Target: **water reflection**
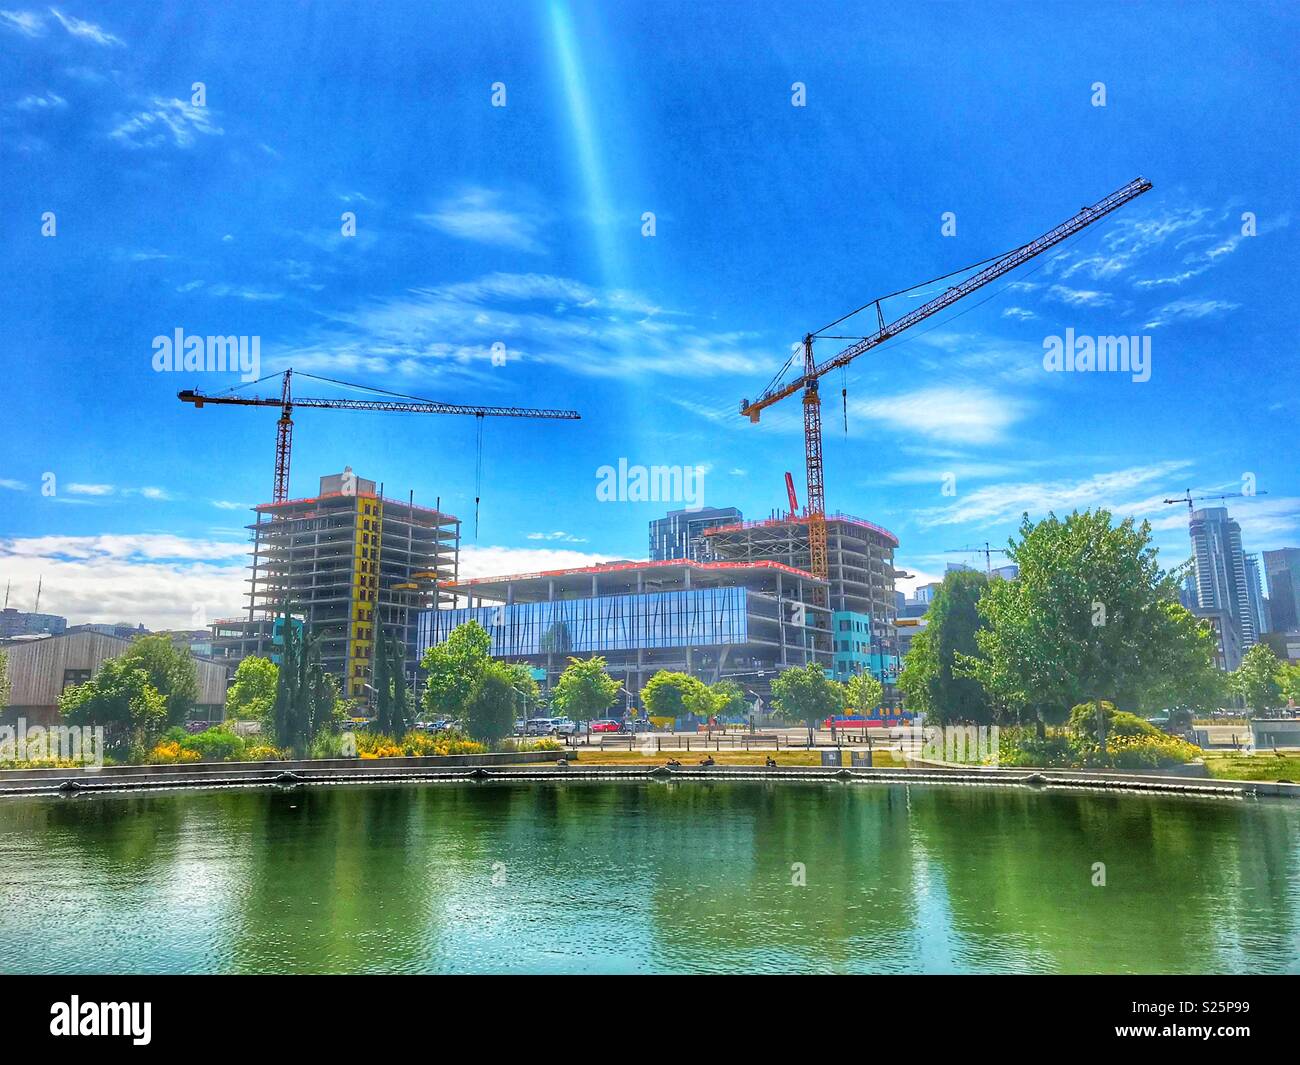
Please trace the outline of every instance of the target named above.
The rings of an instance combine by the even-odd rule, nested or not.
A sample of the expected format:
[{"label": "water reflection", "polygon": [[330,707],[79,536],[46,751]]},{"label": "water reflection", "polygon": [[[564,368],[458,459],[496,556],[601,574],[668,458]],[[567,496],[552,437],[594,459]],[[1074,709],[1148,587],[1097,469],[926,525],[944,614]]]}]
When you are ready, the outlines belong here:
[{"label": "water reflection", "polygon": [[[1300,971],[1300,810],[1284,804],[1001,789],[803,784],[573,782],[557,785],[445,785],[268,790],[236,789],[0,802],[0,970],[8,972],[325,972],[1066,971]],[[1093,887],[1095,863],[1105,863],[1106,886]]]}]

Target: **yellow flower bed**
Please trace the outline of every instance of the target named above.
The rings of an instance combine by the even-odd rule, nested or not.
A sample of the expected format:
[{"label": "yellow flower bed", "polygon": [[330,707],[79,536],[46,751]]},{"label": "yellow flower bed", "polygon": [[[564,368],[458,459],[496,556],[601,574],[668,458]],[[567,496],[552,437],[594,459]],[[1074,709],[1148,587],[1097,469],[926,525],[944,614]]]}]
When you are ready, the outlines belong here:
[{"label": "yellow flower bed", "polygon": [[182,747],[178,741],[164,741],[156,745],[149,753],[147,761],[152,764],[173,764],[199,762],[201,756],[199,752]]}]

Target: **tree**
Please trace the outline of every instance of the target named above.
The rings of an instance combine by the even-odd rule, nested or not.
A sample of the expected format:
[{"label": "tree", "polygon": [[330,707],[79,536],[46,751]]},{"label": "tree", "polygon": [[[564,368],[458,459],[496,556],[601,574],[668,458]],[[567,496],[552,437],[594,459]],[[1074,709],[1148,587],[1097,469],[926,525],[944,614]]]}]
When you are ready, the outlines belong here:
[{"label": "tree", "polygon": [[466,703],[475,684],[490,660],[491,636],[477,621],[470,621],[455,628],[444,642],[427,649],[420,665],[428,678],[423,695],[423,702],[431,717],[462,721]]},{"label": "tree", "polygon": [[700,680],[690,674],[660,670],[649,679],[641,691],[641,698],[648,716],[678,719],[694,711],[690,710],[692,695],[704,686]]},{"label": "tree", "polygon": [[745,697],[745,693],[739,683],[729,678],[724,678],[709,687],[713,704],[712,714],[721,720],[730,717],[744,717],[749,712],[749,705]]},{"label": "tree", "polygon": [[948,573],[934,595],[926,615],[927,627],[915,637],[905,661],[899,684],[913,709],[923,712],[928,720],[938,724],[955,723],[991,724],[995,716],[988,694],[978,680],[953,671],[958,655],[975,656],[978,652],[976,634],[982,626],[977,604],[990,583],[985,575],[974,570],[961,570]]},{"label": "tree", "polygon": [[605,713],[616,701],[621,685],[605,671],[606,659],[599,655],[587,659],[569,658],[569,662],[556,684],[552,696],[552,704],[574,721],[588,721]]},{"label": "tree", "polygon": [[786,668],[772,681],[771,690],[775,711],[780,718],[789,722],[806,724],[811,732],[823,720],[841,711],[846,704],[845,690],[842,685],[828,677],[824,669],[814,661],[803,666]]},{"label": "tree", "polygon": [[123,740],[130,746],[146,750],[168,725],[168,711],[165,697],[153,686],[147,673],[124,657],[104,661],[91,681],[65,689],[59,700],[59,712],[71,725],[104,726],[108,741],[115,744]]},{"label": "tree", "polygon": [[475,681],[464,707],[465,729],[472,739],[495,744],[513,731],[518,696],[512,682],[517,678],[508,665],[497,661],[489,661]]},{"label": "tree", "polygon": [[128,663],[143,670],[149,678],[149,682],[163,697],[166,703],[168,724],[174,726],[183,724],[198,701],[199,693],[197,670],[194,658],[187,649],[177,647],[168,636],[160,634],[136,637],[122,658]]},{"label": "tree", "polygon": [[305,627],[294,624],[285,609],[281,616],[283,647],[271,720],[276,745],[289,750],[298,758],[304,757],[316,735],[334,721],[339,689],[324,672],[319,653],[320,635],[309,636]]},{"label": "tree", "polygon": [[844,684],[845,694],[845,708],[854,713],[865,717],[880,704],[883,696],[883,686],[877,678],[867,671],[853,676]]},{"label": "tree", "polygon": [[1300,704],[1300,663],[1288,663],[1281,663],[1277,676],[1281,690],[1281,696],[1292,705]]},{"label": "tree", "polygon": [[1198,645],[1190,616],[1169,609],[1176,600],[1176,578],[1160,568],[1146,521],[1137,527],[1131,517],[1114,526],[1109,512],[1101,508],[1058,519],[1054,514],[1034,525],[1023,515],[1019,543],[1012,542],[1009,556],[1019,567],[1018,580],[991,582],[977,603],[983,626],[975,633],[978,657],[954,651],[954,673],[975,678],[994,699],[1037,721],[1041,736],[1045,724],[1062,724],[1074,704],[1104,700],[1120,706],[1133,704],[1170,684],[1171,642],[1184,641],[1193,652]]},{"label": "tree", "polygon": [[1196,715],[1206,715],[1225,704],[1229,691],[1228,677],[1214,665],[1217,639],[1209,622],[1198,620],[1178,602],[1166,602],[1163,607],[1159,631],[1155,633],[1151,677],[1137,695],[1135,706],[1147,714],[1166,709],[1170,713],[1169,727],[1171,731],[1189,729]]},{"label": "tree", "polygon": [[412,723],[413,704],[410,698],[405,673],[405,649],[400,640],[386,633],[380,624],[375,645],[372,672],[372,685],[374,689],[375,723],[379,733],[397,738],[404,736]]},{"label": "tree", "polygon": [[[518,717],[531,717],[544,716],[537,712],[540,708],[541,700],[541,692],[529,666],[522,663],[500,663],[504,669],[517,698],[517,706],[524,712],[514,715]],[[532,704],[533,712],[528,714],[529,704]]]},{"label": "tree", "polygon": [[268,726],[276,693],[279,667],[267,657],[251,656],[240,661],[226,697],[225,715],[228,720],[257,720]]},{"label": "tree", "polygon": [[1241,695],[1248,711],[1259,714],[1278,706],[1282,700],[1282,689],[1279,680],[1279,668],[1281,664],[1276,655],[1267,644],[1255,644],[1246,653],[1240,666],[1232,673],[1232,683],[1237,693]]}]

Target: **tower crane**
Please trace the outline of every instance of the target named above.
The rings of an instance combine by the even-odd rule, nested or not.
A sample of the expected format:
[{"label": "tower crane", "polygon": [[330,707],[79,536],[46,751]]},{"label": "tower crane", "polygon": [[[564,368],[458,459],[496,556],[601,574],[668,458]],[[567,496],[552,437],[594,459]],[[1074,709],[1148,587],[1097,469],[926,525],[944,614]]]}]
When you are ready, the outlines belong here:
[{"label": "tower crane", "polygon": [[991,577],[991,554],[996,553],[1007,555],[1010,549],[992,548],[989,542],[985,541],[983,545],[958,549],[948,549],[943,553],[972,554],[984,554],[986,561],[986,575]]},{"label": "tower crane", "polygon": [[[911,291],[919,285],[875,299],[820,329],[805,335],[800,346],[802,369],[795,379],[781,384],[781,377],[796,358],[794,353],[757,400],[743,399],[740,404],[740,414],[757,423],[763,410],[802,390],[807,478],[806,510],[808,518],[811,572],[824,580],[828,575],[827,542],[823,472],[819,379],[837,368],[845,367],[859,356],[962,299],[1094,223],[1152,188],[1151,182],[1139,177],[1025,245],[933,280],[940,281],[978,267],[980,271],[894,321],[886,324],[881,301]],[[871,306],[876,310],[877,328],[871,335],[860,337],[837,336],[828,331]],[[818,339],[855,340],[848,348],[819,363],[814,356],[814,341]]]},{"label": "tower crane", "polygon": [[280,503],[287,499],[291,456],[294,408],[362,410],[391,412],[472,415],[479,419],[481,429],[483,417],[520,417],[544,419],[579,420],[581,415],[571,410],[540,409],[517,407],[465,405],[444,403],[299,372],[297,376],[362,390],[396,398],[389,399],[299,398],[292,394],[291,383],[295,372],[289,368],[281,375],[269,375],[249,384],[257,384],[277,376],[282,376],[280,395],[267,397],[242,395],[233,390],[211,395],[194,390],[183,390],[178,393],[178,399],[199,408],[209,405],[268,406],[281,409],[277,431],[273,502]]},{"label": "tower crane", "polygon": [[[1189,514],[1189,520],[1194,508],[1193,507],[1194,502],[1209,500],[1224,500],[1228,498],[1247,498],[1250,494],[1240,492],[1204,495],[1197,497],[1192,497],[1190,488],[1182,496],[1162,499],[1163,504],[1171,504],[1186,503]],[[1269,494],[1265,491],[1252,493],[1258,495]]]}]

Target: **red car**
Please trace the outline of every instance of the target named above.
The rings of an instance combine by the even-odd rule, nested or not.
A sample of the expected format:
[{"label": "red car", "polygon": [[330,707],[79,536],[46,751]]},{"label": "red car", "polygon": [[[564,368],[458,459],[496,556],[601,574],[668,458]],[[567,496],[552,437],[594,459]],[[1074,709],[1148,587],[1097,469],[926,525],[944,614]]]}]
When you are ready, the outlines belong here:
[{"label": "red car", "polygon": [[622,731],[622,724],[618,721],[611,719],[593,720],[590,725],[590,731],[594,733],[616,733]]}]

